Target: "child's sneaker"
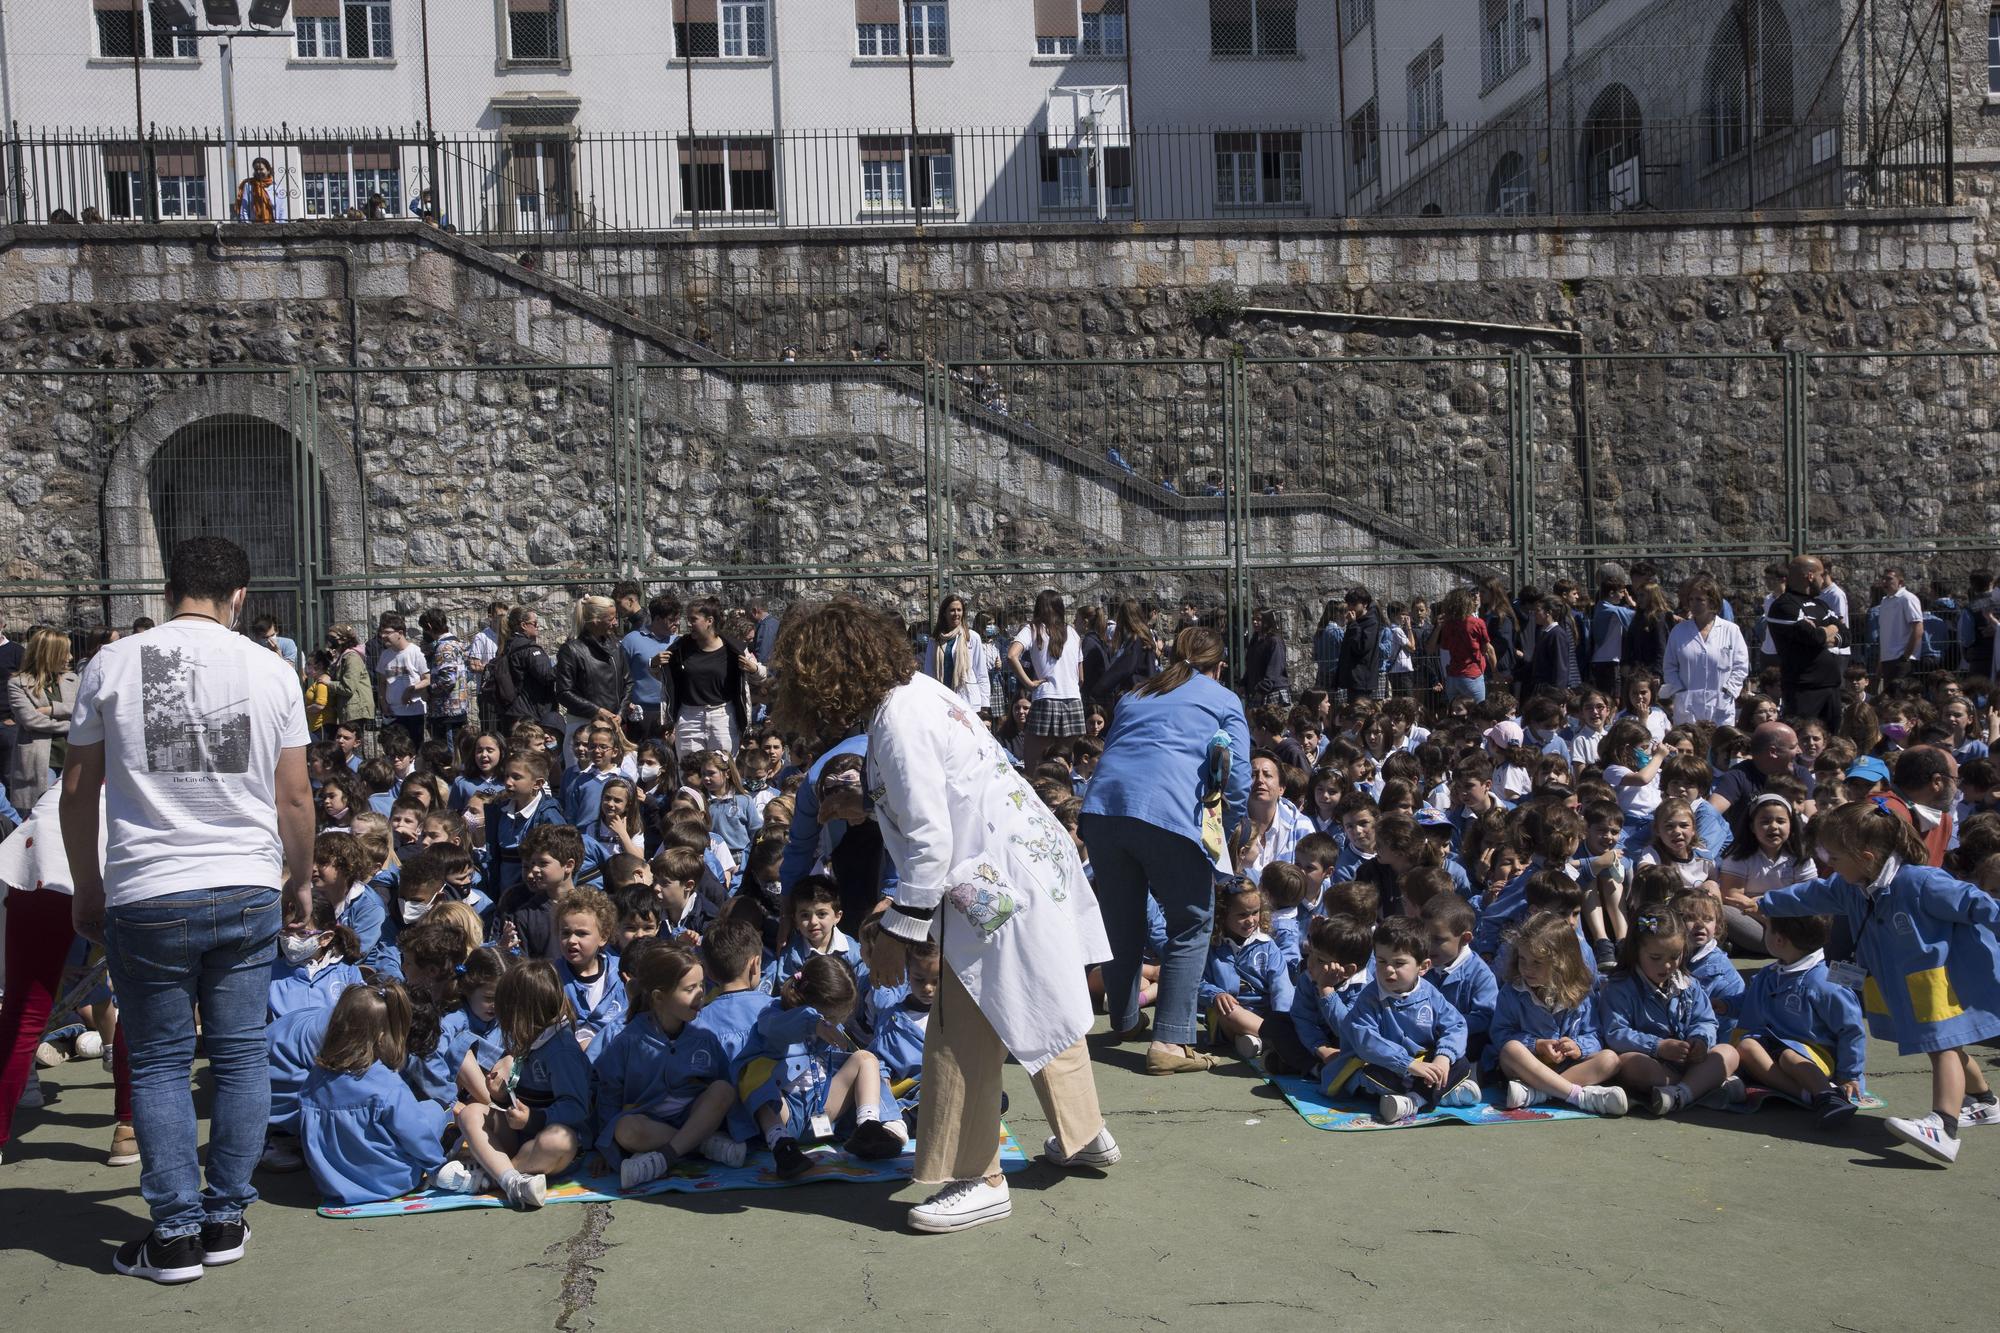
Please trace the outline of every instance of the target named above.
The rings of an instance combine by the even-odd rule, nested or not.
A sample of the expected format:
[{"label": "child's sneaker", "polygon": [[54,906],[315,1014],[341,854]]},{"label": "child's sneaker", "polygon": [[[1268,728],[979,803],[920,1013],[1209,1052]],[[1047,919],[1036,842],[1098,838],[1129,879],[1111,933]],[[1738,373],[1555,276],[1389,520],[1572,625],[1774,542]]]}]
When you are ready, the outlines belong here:
[{"label": "child's sneaker", "polygon": [[290,1173],[302,1170],[305,1165],[298,1140],[289,1136],[274,1136],[268,1139],[259,1164],[262,1169],[275,1173]]},{"label": "child's sneaker", "polygon": [[1817,1114],[1819,1127],[1829,1131],[1838,1128],[1857,1113],[1858,1107],[1853,1101],[1838,1091],[1829,1091],[1812,1099],[1812,1106]]},{"label": "child's sneaker", "polygon": [[1611,939],[1604,938],[1593,941],[1593,952],[1600,972],[1608,972],[1617,965],[1617,946]]},{"label": "child's sneaker", "polygon": [[96,1032],[87,1030],[76,1037],[73,1048],[73,1055],[79,1059],[100,1059],[105,1051],[105,1044],[102,1037]]},{"label": "child's sneaker", "polygon": [[1714,1098],[1722,1106],[1734,1106],[1744,1104],[1748,1099],[1748,1089],[1743,1079],[1737,1075],[1729,1075],[1709,1097],[1703,1099],[1705,1103]]},{"label": "child's sneaker", "polygon": [[1660,1085],[1650,1090],[1648,1110],[1652,1115],[1664,1117],[1679,1111],[1685,1104],[1678,1093],[1668,1086]]},{"label": "child's sneaker", "polygon": [[468,1194],[480,1192],[482,1173],[461,1160],[453,1159],[445,1162],[432,1174],[432,1188],[438,1192],[454,1194]]},{"label": "child's sneaker", "polygon": [[1960,1145],[1958,1138],[1945,1134],[1940,1116],[1934,1111],[1920,1118],[1891,1117],[1885,1122],[1891,1134],[1947,1165],[1956,1160]]},{"label": "child's sneaker", "polygon": [[26,1083],[21,1096],[17,1103],[18,1109],[40,1109],[45,1105],[46,1099],[43,1087],[39,1080],[31,1076]]},{"label": "child's sneaker", "polygon": [[1577,1108],[1601,1116],[1612,1117],[1624,1116],[1629,1108],[1628,1098],[1622,1088],[1597,1085],[1589,1085],[1578,1090]]},{"label": "child's sneaker", "polygon": [[504,1194],[509,1205],[522,1210],[539,1209],[545,1204],[547,1191],[545,1174],[525,1174],[516,1172],[504,1186]]},{"label": "child's sneaker", "polygon": [[1961,1108],[1958,1124],[1962,1128],[1966,1128],[1985,1125],[2000,1125],[2000,1101],[1989,1101],[1983,1102],[1968,1098]]},{"label": "child's sneaker", "polygon": [[1479,1104],[1482,1099],[1482,1091],[1476,1080],[1468,1078],[1443,1094],[1439,1100],[1439,1106],[1460,1107],[1471,1107]]},{"label": "child's sneaker", "polygon": [[717,1164],[729,1167],[741,1167],[746,1159],[747,1153],[746,1146],[725,1134],[717,1133],[706,1138],[697,1150],[701,1156]]},{"label": "child's sneaker", "polygon": [[1263,1048],[1260,1036],[1252,1033],[1239,1034],[1234,1040],[1233,1045],[1238,1056],[1246,1061],[1255,1062],[1261,1057]]},{"label": "child's sneaker", "polygon": [[1551,1100],[1548,1094],[1517,1080],[1509,1080],[1505,1085],[1502,1098],[1503,1109],[1513,1110],[1522,1109],[1538,1104],[1545,1104]]},{"label": "child's sneaker", "polygon": [[629,1190],[662,1177],[667,1173],[668,1162],[663,1153],[653,1151],[626,1158],[620,1168],[620,1184],[622,1189]]},{"label": "child's sneaker", "polygon": [[783,1179],[793,1179],[811,1168],[811,1159],[803,1152],[795,1138],[786,1137],[778,1140],[772,1147],[776,1174]]},{"label": "child's sneaker", "polygon": [[846,1141],[844,1150],[850,1155],[863,1160],[881,1160],[901,1155],[906,1142],[896,1135],[877,1119],[860,1123]]},{"label": "child's sneaker", "polygon": [[1376,1117],[1380,1123],[1393,1124],[1412,1117],[1417,1113],[1417,1102],[1407,1095],[1385,1094],[1379,1100]]}]

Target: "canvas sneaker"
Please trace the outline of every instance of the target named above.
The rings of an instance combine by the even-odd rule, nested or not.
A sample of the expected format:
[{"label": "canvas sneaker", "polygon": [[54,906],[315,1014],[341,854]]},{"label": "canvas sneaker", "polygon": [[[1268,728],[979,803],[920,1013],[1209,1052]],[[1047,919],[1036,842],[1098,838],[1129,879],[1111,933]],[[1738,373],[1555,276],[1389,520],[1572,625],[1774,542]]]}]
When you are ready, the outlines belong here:
[{"label": "canvas sneaker", "polygon": [[204,1275],[204,1256],[200,1237],[197,1232],[165,1241],[151,1231],[144,1237],[121,1246],[112,1259],[114,1268],[120,1274],[140,1277],[164,1285],[177,1285],[198,1279]]},{"label": "canvas sneaker", "polygon": [[1417,1105],[1416,1100],[1406,1095],[1386,1094],[1379,1099],[1376,1118],[1383,1124],[1393,1124],[1412,1117],[1417,1113]]},{"label": "canvas sneaker", "polygon": [[1075,1153],[1067,1157],[1061,1155],[1059,1139],[1052,1135],[1045,1141],[1044,1156],[1053,1166],[1068,1167],[1106,1168],[1121,1161],[1122,1153],[1107,1126],[1103,1127],[1092,1139]]},{"label": "canvas sneaker", "polygon": [[948,1233],[967,1229],[1006,1218],[1012,1213],[1007,1183],[990,1184],[982,1178],[950,1182],[928,1200],[910,1209],[909,1224],[916,1230],[929,1233]]},{"label": "canvas sneaker", "polygon": [[252,1232],[240,1217],[234,1220],[205,1222],[200,1233],[200,1245],[203,1265],[210,1267],[224,1266],[244,1258]]},{"label": "canvas sneaker", "polygon": [[1577,1104],[1579,1109],[1602,1116],[1615,1117],[1625,1115],[1630,1106],[1624,1089],[1609,1086],[1591,1085],[1580,1089]]},{"label": "canvas sneaker", "polygon": [[1968,1099],[1961,1108],[1958,1122],[1961,1128],[1989,1125],[2000,1125],[2000,1102],[1981,1102]]}]

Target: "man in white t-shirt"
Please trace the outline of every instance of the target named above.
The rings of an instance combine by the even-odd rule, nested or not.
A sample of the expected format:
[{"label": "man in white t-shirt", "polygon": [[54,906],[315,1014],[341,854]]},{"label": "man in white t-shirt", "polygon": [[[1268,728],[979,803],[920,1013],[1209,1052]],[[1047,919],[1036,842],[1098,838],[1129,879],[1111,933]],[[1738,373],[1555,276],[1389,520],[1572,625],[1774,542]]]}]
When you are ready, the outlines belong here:
[{"label": "man in white t-shirt", "polygon": [[376,670],[384,682],[384,694],[388,713],[410,736],[414,747],[421,747],[425,739],[426,697],[431,681],[429,666],[420,648],[408,638],[406,621],[399,613],[387,613],[380,618],[378,636],[382,650]]},{"label": "man in white t-shirt", "polygon": [[1923,614],[1921,604],[1915,594],[1907,588],[1902,569],[1892,566],[1885,570],[1883,578],[1887,593],[1880,604],[1878,628],[1881,679],[1884,683],[1907,676],[1913,669],[1922,638]]},{"label": "man in white t-shirt", "polygon": [[[152,1215],[152,1230],[114,1255],[116,1271],[171,1285],[200,1278],[205,1268],[241,1259],[249,1237],[242,1213],[258,1196],[249,1179],[262,1150],[271,1093],[264,1025],[271,968],[285,918],[309,934],[313,804],[304,756],[309,739],[297,674],[268,649],[235,632],[251,577],[243,549],[222,538],[183,541],[171,554],[166,594],[173,618],[146,634],[105,645],[84,667],[74,703],[60,811],[74,889],[73,918],[78,934],[104,943],[130,1049],[134,1121],[146,1165],[140,1186]],[[196,1116],[189,1093],[197,1009],[216,1088],[203,1187]],[[106,830],[103,866],[96,859],[101,818]]]},{"label": "man in white t-shirt", "polygon": [[497,719],[497,709],[493,695],[492,683],[487,674],[489,665],[498,655],[506,639],[505,626],[510,606],[506,601],[495,600],[487,606],[488,620],[468,646],[466,655],[468,669],[472,672],[474,693],[478,703],[481,729],[494,729]]}]

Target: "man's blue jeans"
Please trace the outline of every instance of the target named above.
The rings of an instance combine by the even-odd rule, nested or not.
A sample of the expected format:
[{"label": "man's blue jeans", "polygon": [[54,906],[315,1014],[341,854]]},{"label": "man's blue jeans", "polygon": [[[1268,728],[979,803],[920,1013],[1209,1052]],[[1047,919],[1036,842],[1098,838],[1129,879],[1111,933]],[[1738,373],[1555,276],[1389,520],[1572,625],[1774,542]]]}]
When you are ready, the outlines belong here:
[{"label": "man's blue jeans", "polygon": [[[269,1113],[270,1081],[265,1025],[270,976],[281,919],[279,892],[266,887],[226,887],[180,892],[114,907],[108,911],[106,938],[110,971],[130,1049],[134,1126],[144,1156],[140,1186],[161,1240],[197,1233],[205,1221],[234,1221],[257,1196],[250,1178],[261,1152]],[[203,1045],[215,1083],[207,1160],[207,1188],[202,1188],[197,1119],[189,1081],[195,1050],[197,1005]]]}]

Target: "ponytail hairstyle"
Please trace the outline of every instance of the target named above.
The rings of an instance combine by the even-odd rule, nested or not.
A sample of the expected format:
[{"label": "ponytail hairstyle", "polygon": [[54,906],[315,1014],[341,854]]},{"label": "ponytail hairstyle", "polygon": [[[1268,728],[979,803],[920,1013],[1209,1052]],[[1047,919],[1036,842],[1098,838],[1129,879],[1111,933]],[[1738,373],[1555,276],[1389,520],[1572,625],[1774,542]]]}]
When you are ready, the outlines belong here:
[{"label": "ponytail hairstyle", "polygon": [[1139,696],[1168,694],[1185,684],[1196,674],[1207,675],[1225,660],[1223,638],[1213,630],[1202,626],[1192,626],[1182,630],[1176,635],[1171,649],[1169,665],[1162,671],[1138,685],[1132,693]]},{"label": "ponytail hairstyle", "polygon": [[1258,931],[1269,932],[1271,900],[1265,896],[1258,882],[1245,877],[1218,883],[1215,889],[1212,943],[1219,943],[1225,938],[1224,915],[1231,902],[1244,895],[1254,896],[1259,900]]},{"label": "ponytail hairstyle", "polygon": [[725,749],[710,749],[695,754],[687,763],[687,772],[697,778],[707,769],[712,767],[718,769],[726,778],[728,795],[739,795],[744,793],[744,787],[737,765]]},{"label": "ponytail hairstyle", "polygon": [[1530,958],[1546,964],[1550,974],[1543,988],[1529,988],[1537,1001],[1553,1013],[1565,1013],[1582,1004],[1592,991],[1592,978],[1584,963],[1576,931],[1566,915],[1542,911],[1531,916],[1510,935],[1513,948],[1504,982],[1526,986],[1520,972],[1520,961]]},{"label": "ponytail hairstyle", "polygon": [[644,942],[654,946],[647,948],[635,947],[630,964],[630,981],[628,989],[631,1011],[655,1015],[655,1005],[660,997],[672,992],[691,972],[702,968],[702,959],[694,950],[657,941]]},{"label": "ponytail hairstyle", "polygon": [[397,1072],[404,1065],[412,1012],[409,996],[400,983],[387,977],[366,984],[347,986],[335,1004],[314,1062],[318,1067],[335,1072],[363,1074],[378,1062]]},{"label": "ponytail hairstyle", "polygon": [[1046,654],[1052,661],[1061,658],[1067,644],[1068,628],[1065,604],[1060,593],[1053,589],[1044,589],[1037,594],[1031,619],[1035,631],[1033,637],[1044,641]]},{"label": "ponytail hairstyle", "polygon": [[564,991],[553,963],[544,958],[517,962],[501,976],[495,987],[493,999],[498,1026],[505,1039],[507,1053],[518,1057],[525,1055],[542,1032],[551,1026],[572,1024],[575,1019],[574,1011]]},{"label": "ponytail hairstyle", "polygon": [[486,945],[473,949],[458,967],[456,977],[461,998],[479,989],[496,990],[509,965],[508,957],[496,946]]},{"label": "ponytail hairstyle", "polygon": [[1686,921],[1672,905],[1656,905],[1631,917],[1628,933],[1618,946],[1614,975],[1624,977],[1637,976],[1639,955],[1646,943],[1654,940],[1678,942],[1682,949],[1684,967],[1688,930]]},{"label": "ponytail hairstyle", "polygon": [[830,955],[811,955],[788,984],[799,1004],[816,1009],[828,1021],[838,1023],[844,1021],[854,1008],[859,993],[854,973],[844,959]]},{"label": "ponytail hairstyle", "polygon": [[1833,853],[1864,859],[1876,874],[1891,854],[1909,865],[1926,865],[1929,851],[1913,826],[1890,808],[1883,797],[1873,796],[1845,804],[1813,821],[1811,832],[1817,845]]},{"label": "ponytail hairstyle", "polygon": [[[422,922],[438,922],[456,931],[463,950],[468,952],[478,948],[484,934],[484,927],[476,910],[464,901],[447,897],[444,901],[435,901],[422,918]],[[466,956],[462,952],[460,962]]]}]

